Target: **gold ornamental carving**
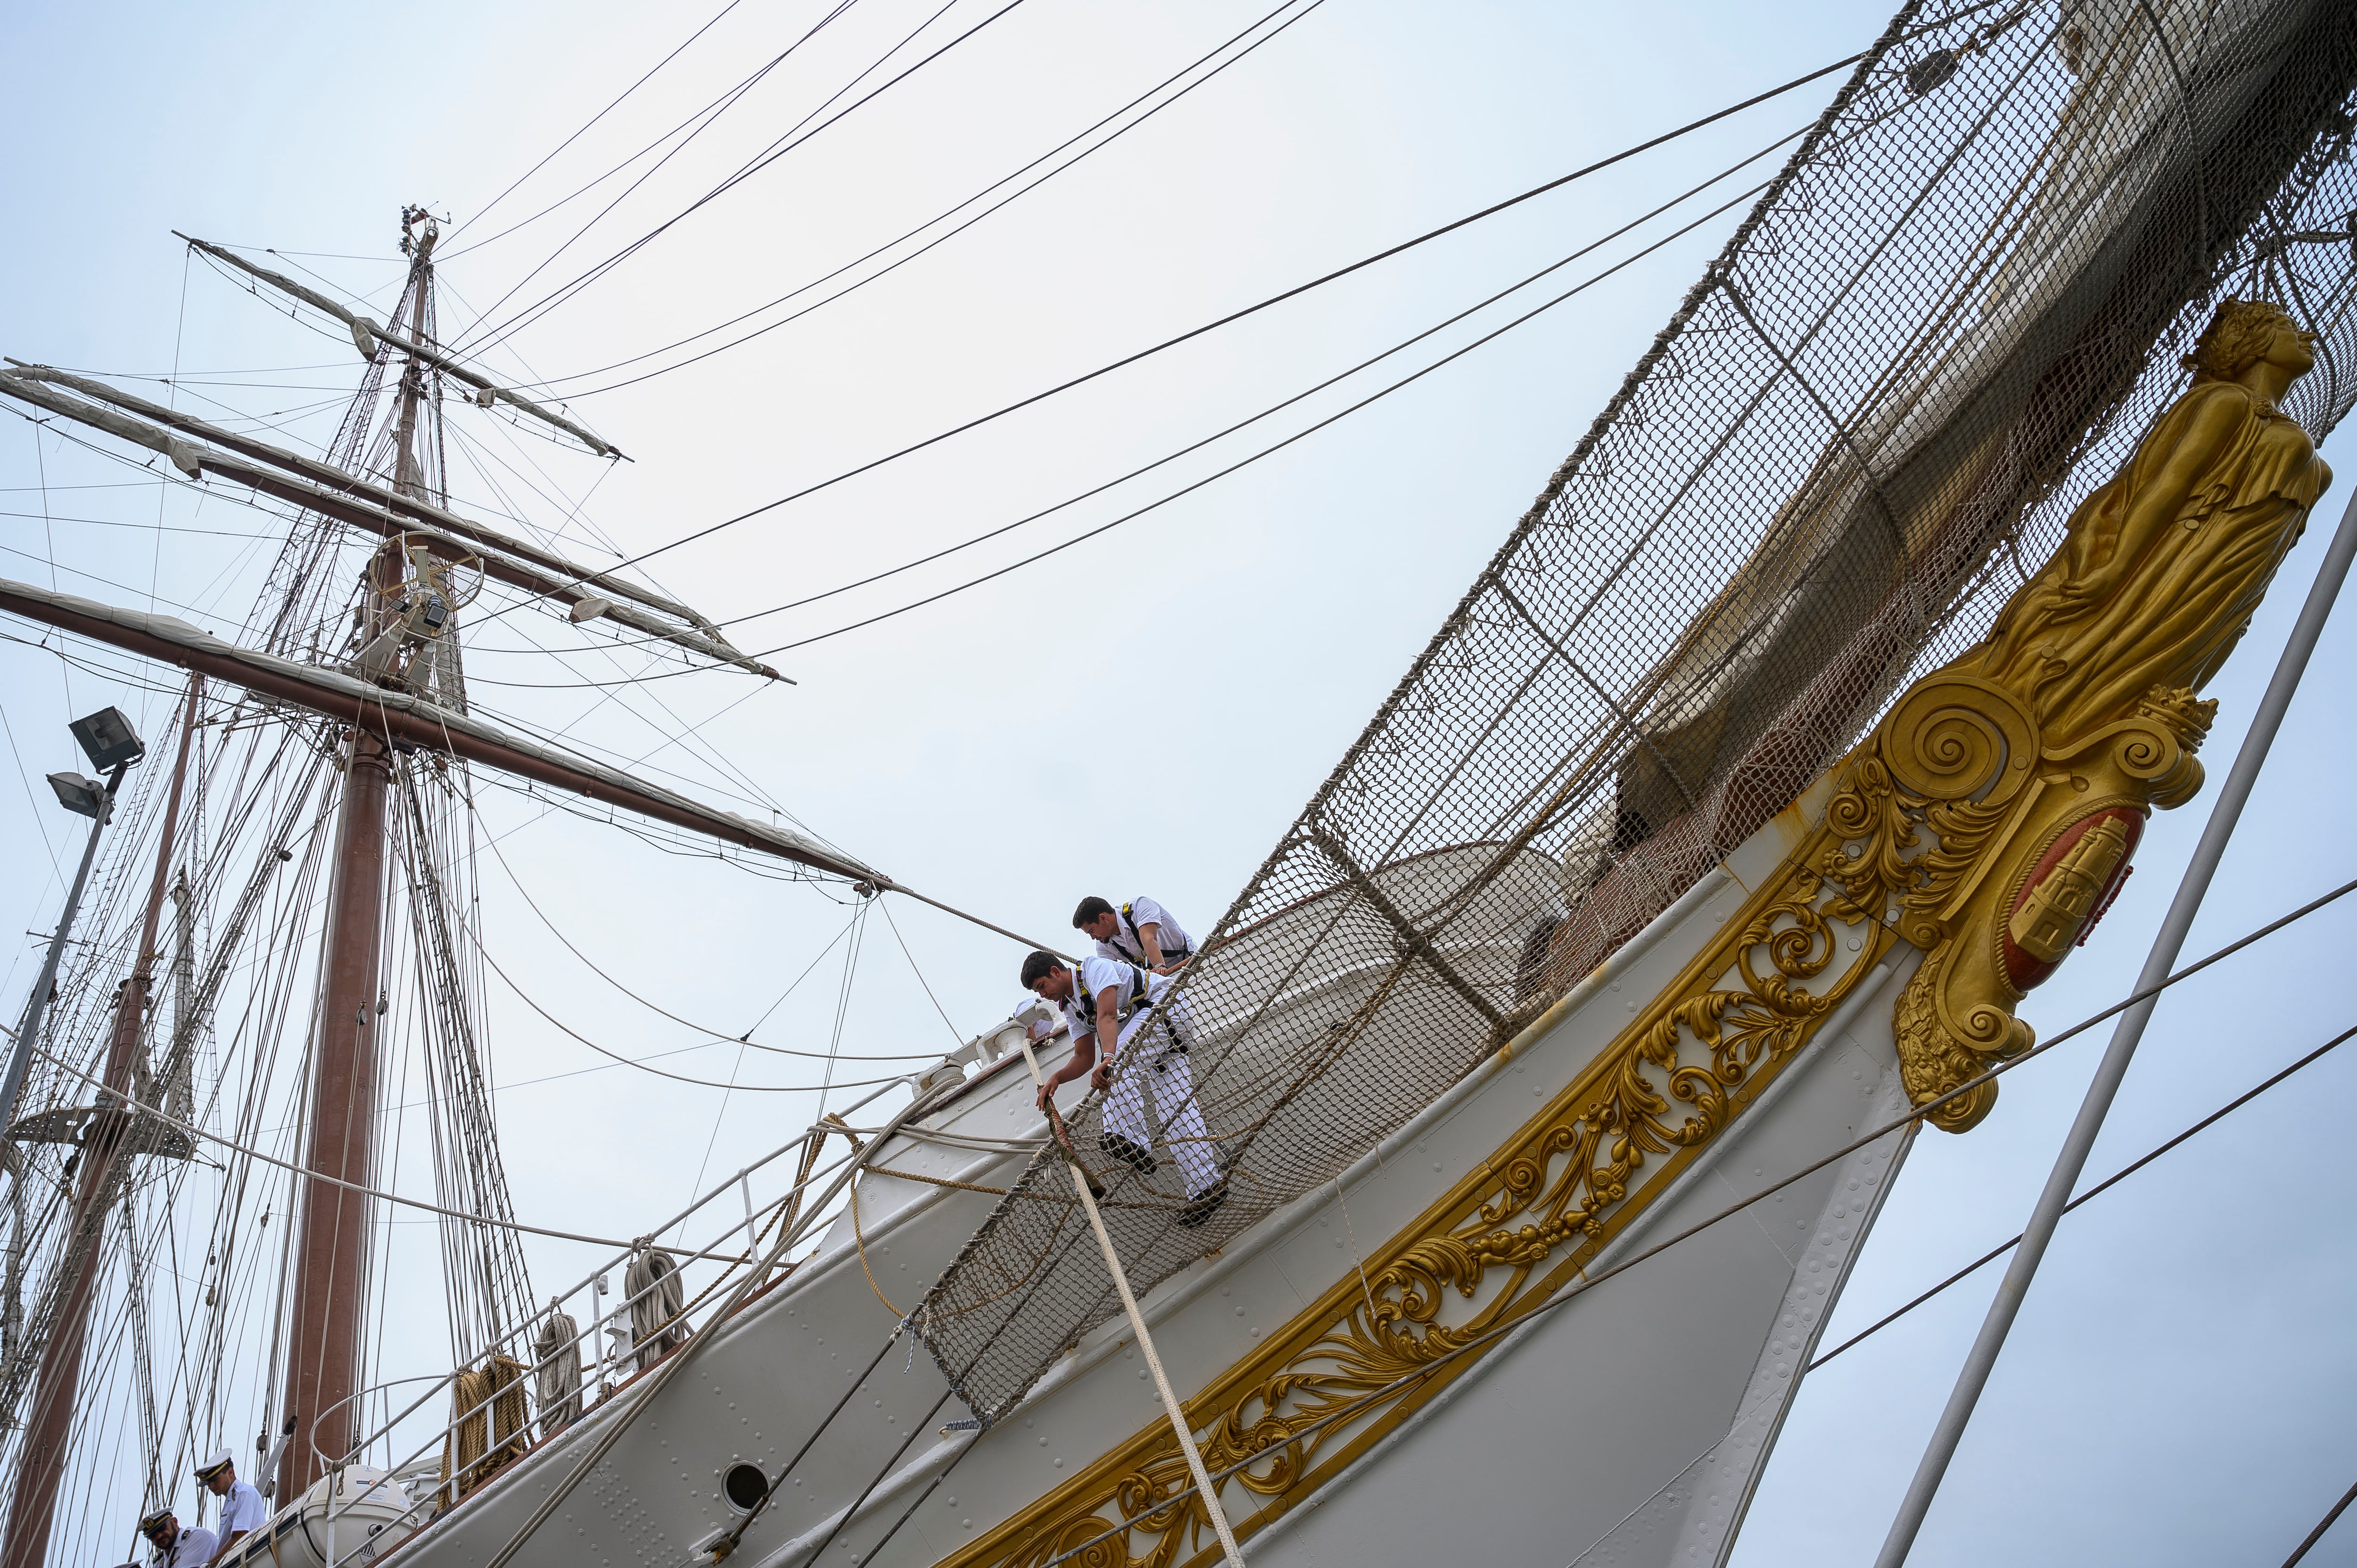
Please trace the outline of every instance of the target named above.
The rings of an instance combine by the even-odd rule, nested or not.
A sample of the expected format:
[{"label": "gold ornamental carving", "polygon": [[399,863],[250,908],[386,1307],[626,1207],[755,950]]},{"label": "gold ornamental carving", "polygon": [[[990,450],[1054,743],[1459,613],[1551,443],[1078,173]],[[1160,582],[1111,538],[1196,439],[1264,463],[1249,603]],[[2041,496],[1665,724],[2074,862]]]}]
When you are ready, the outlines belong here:
[{"label": "gold ornamental carving", "polygon": [[[2013,1008],[2087,932],[2120,886],[2148,810],[2191,800],[2203,778],[2195,754],[2216,710],[2196,694],[2231,651],[2330,475],[2276,400],[2309,364],[2309,339],[2270,306],[2227,302],[2196,349],[2194,387],[2160,417],[2125,470],[2077,509],[2061,548],[2013,597],[1981,646],[1913,684],[1837,772],[1829,810],[1713,942],[1539,1114],[1492,1155],[1351,1274],[1188,1402],[1210,1469],[1250,1462],[1221,1488],[1238,1533],[1246,1537],[1301,1502],[1488,1352],[1480,1348],[1313,1434],[1305,1429],[1536,1306],[1588,1264],[1797,1055],[1841,1000],[1901,937],[1926,955],[1893,1007],[1904,1080],[1919,1105],[2032,1043]],[[1159,1420],[944,1561],[944,1568],[1035,1568],[1070,1551],[1083,1568],[1196,1568],[1219,1554],[1168,1424]],[[1987,1087],[1931,1118],[1959,1131],[1986,1115],[1995,1093]]]},{"label": "gold ornamental carving", "polygon": [[[1246,1536],[1308,1495],[1485,1353],[1480,1348],[1314,1434],[1304,1430],[1528,1311],[1570,1280],[1771,1081],[1892,943],[1886,926],[1856,911],[1819,868],[1839,844],[1817,829],[1715,939],[1547,1108],[1404,1231],[1311,1307],[1189,1402],[1191,1420],[1215,1411],[1200,1448],[1211,1471],[1254,1460],[1223,1485],[1232,1522]],[[1175,1568],[1219,1555],[1202,1507],[1187,1491],[1191,1477],[1167,1423],[1157,1422],[1047,1497],[945,1561],[961,1568],[1035,1568],[1130,1520],[1131,1525],[1071,1559],[1090,1568]]]},{"label": "gold ornamental carving", "polygon": [[[2194,382],[2156,422],[2124,469],[2075,510],[2060,548],[2007,604],[1981,645],[1915,682],[1847,763],[1827,822],[1846,842],[1823,863],[1854,914],[1879,911],[1928,956],[1893,1005],[1904,1082],[1917,1105],[1941,1097],[2033,1043],[2015,1007],[2087,934],[2119,888],[2148,811],[2189,801],[2203,780],[2196,753],[2217,708],[2196,695],[2231,653],[2330,476],[2303,429],[2276,407],[2289,383],[2311,366],[2313,338],[2271,305],[2227,300],[2187,360]],[[1985,1083],[1926,1118],[1947,1131],[1964,1131],[1988,1114],[1997,1090]]]}]

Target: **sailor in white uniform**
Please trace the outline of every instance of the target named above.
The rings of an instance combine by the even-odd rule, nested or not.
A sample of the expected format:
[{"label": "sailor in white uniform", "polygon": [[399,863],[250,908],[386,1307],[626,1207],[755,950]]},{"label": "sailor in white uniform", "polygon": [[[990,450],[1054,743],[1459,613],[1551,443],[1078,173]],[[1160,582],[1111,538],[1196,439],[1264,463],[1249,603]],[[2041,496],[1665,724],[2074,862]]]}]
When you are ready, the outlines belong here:
[{"label": "sailor in white uniform", "polygon": [[1142,896],[1116,908],[1105,899],[1092,896],[1081,901],[1073,918],[1073,927],[1095,940],[1095,951],[1102,957],[1135,964],[1163,975],[1172,974],[1192,956],[1193,943],[1163,906]]},{"label": "sailor in white uniform", "polygon": [[[1188,1202],[1178,1216],[1181,1225],[1201,1225],[1226,1200],[1227,1189],[1195,1093],[1189,1064],[1184,1000],[1175,1000],[1166,1014],[1162,1004],[1176,982],[1128,962],[1091,955],[1075,967],[1046,951],[1034,951],[1022,966],[1023,983],[1037,994],[1063,1007],[1074,1038],[1072,1056],[1039,1088],[1039,1102],[1045,1112],[1060,1085],[1089,1073],[1092,1086],[1105,1091],[1100,1146],[1145,1175],[1158,1169],[1157,1143],[1175,1159],[1186,1186]],[[1149,1024],[1158,1025],[1115,1077],[1114,1063]],[[1109,1036],[1114,1044],[1099,1062],[1099,1041]]]},{"label": "sailor in white uniform", "polygon": [[217,1538],[213,1531],[199,1527],[182,1528],[168,1505],[156,1510],[140,1522],[140,1532],[151,1545],[150,1568],[203,1568],[217,1552]]},{"label": "sailor in white uniform", "polygon": [[195,1467],[194,1475],[200,1485],[224,1501],[218,1527],[219,1544],[212,1557],[215,1562],[228,1556],[242,1538],[267,1523],[268,1511],[260,1495],[252,1485],[237,1477],[231,1450],[222,1447]]}]

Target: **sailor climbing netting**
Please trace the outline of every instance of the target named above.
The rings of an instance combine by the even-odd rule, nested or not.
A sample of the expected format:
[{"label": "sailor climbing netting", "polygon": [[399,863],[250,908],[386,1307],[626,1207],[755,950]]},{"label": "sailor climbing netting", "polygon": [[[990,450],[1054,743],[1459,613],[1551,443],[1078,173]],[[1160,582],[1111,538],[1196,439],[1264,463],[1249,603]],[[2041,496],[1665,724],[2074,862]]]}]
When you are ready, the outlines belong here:
[{"label": "sailor climbing netting", "polygon": [[[1353,747],[1227,914],[1182,983],[1198,1100],[1229,1170],[1229,1201],[1195,1227],[1174,1159],[1147,1173],[1098,1155],[1102,1096],[1070,1118],[1073,1143],[1111,1188],[1105,1221],[1140,1294],[1281,1205],[1323,1184],[1516,1033],[1832,765],[1911,672],[1967,645],[2185,380],[2177,361],[2222,295],[2268,296],[2325,338],[2289,412],[2320,439],[2357,396],[2351,93],[2357,85],[2357,11],[2330,0],[2029,0],[1902,10]],[[1054,1151],[1038,1159],[915,1311],[913,1322],[963,1398],[985,1423],[1003,1414],[1076,1338],[1119,1306]]]}]

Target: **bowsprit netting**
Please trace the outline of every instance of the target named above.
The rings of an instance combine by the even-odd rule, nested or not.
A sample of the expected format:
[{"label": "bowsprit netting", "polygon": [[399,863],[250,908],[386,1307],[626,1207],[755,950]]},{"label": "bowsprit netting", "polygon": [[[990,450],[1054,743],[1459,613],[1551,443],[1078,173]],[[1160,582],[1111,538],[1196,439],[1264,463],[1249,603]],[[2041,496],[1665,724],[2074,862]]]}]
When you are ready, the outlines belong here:
[{"label": "bowsprit netting", "polygon": [[[2352,91],[2357,85],[2357,9],[2324,0],[2028,0],[1900,12],[1365,732],[1224,918],[1179,989],[1200,1108],[1229,1166],[1230,1198],[1207,1225],[1189,1228],[1178,1160],[1145,1176],[1104,1159],[1114,1243],[1140,1293],[1345,1167],[1529,1022],[1833,764],[1909,675],[1976,639],[2006,596],[2052,550],[2077,499],[2113,471],[2185,381],[2176,362],[2224,295],[2269,296],[2324,337],[2289,411],[2320,440],[2357,397]],[[1109,1276],[1052,1150],[1031,1165],[912,1316],[955,1390],[985,1423],[1005,1414],[1059,1354],[1118,1308]],[[1093,1160],[1103,1111],[1094,1095],[1070,1120],[1074,1144]]]}]

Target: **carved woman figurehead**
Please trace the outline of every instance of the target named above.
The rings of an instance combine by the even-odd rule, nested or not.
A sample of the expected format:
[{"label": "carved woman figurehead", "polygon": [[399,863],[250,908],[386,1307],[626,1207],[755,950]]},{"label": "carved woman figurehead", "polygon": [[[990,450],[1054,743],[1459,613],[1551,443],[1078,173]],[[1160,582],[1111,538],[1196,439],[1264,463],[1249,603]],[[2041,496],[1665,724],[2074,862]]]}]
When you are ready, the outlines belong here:
[{"label": "carved woman figurehead", "polygon": [[2270,302],[2223,300],[2182,364],[2195,373],[2190,388],[2158,417],[2124,468],[2075,509],[2061,547],[2001,612],[1986,643],[1960,661],[2018,696],[2050,741],[2058,742],[2124,717],[2155,692],[2199,693],[2231,651],[2330,476],[2306,432],[2277,407],[2292,382],[2313,366],[2315,339]]},{"label": "carved woman figurehead", "polygon": [[[2085,935],[2117,886],[2148,811],[2184,804],[2201,784],[2195,753],[2218,705],[2198,695],[2236,646],[2330,477],[2307,431],[2278,406],[2292,382],[2314,365],[2314,339],[2271,303],[2226,299],[2183,361],[2192,383],[2154,420],[2125,466],[2074,509],[2059,548],[2017,591],[1981,645],[1918,682],[1893,707],[1874,742],[1887,777],[1924,801],[1921,827],[1940,836],[1940,848],[1911,863],[1901,934],[1928,952],[1894,1006],[1893,1022],[1906,1089],[1936,1125],[1961,1132],[1988,1112],[1996,1086],[1969,1083],[1994,1061],[2019,1054],[2032,1040],[2015,1006]],[[1843,822],[1877,821],[1857,794]],[[1833,862],[1839,875],[1876,862],[1860,856]],[[1899,865],[1895,839],[1878,852]]]},{"label": "carved woman figurehead", "polygon": [[[2268,301],[2228,298],[2221,302],[2210,323],[2180,364],[2194,373],[2193,387],[2222,381],[2239,382],[2275,403],[2292,381],[2313,367],[2316,336],[2300,328],[2285,312]],[[2254,379],[2278,383],[2266,392],[2250,383]],[[2263,366],[2275,374],[2254,375]]]}]

